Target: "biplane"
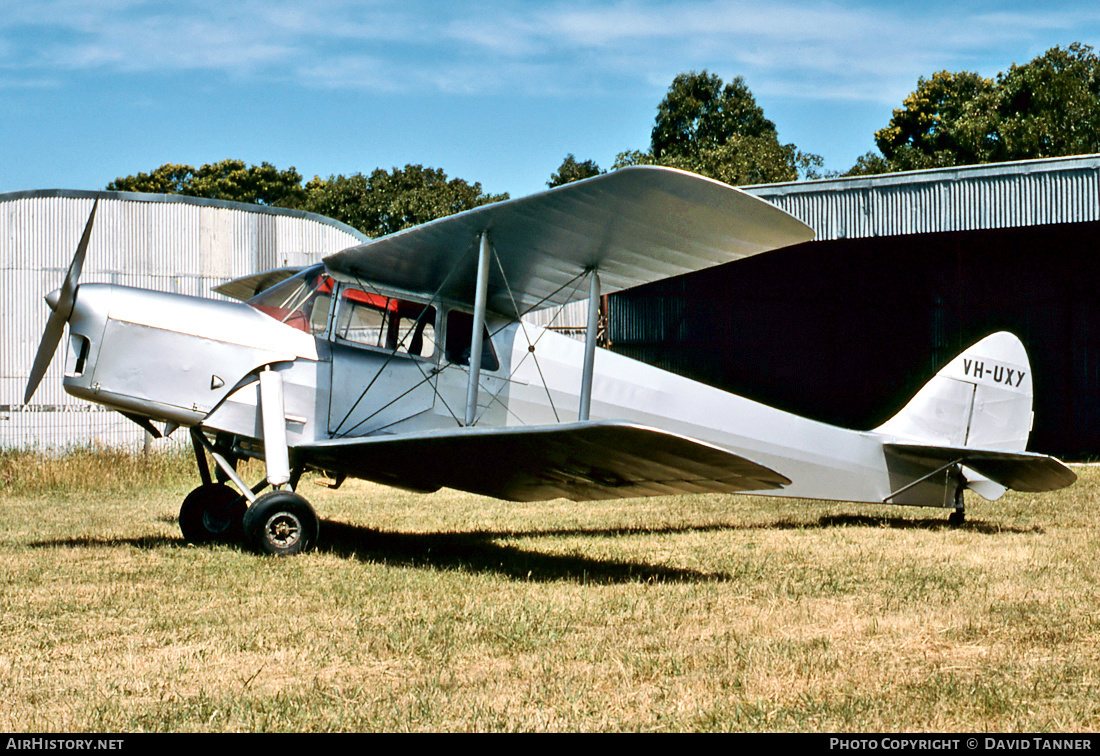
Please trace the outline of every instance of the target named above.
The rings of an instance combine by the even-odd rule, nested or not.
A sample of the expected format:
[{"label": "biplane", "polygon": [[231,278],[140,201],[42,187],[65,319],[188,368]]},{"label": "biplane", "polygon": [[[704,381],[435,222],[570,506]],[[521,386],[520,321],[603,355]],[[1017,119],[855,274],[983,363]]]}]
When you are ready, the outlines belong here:
[{"label": "biplane", "polygon": [[[838,428],[778,410],[596,347],[601,295],[808,241],[815,235],[804,223],[759,198],[707,178],[660,167],[631,167],[526,197],[477,208],[348,248],[311,267],[263,272],[220,285],[225,301],[79,281],[95,217],[94,205],[61,288],[46,296],[52,310],[30,374],[25,400],[29,402],[68,327],[65,391],[118,411],[157,436],[185,427],[190,433],[201,483],[182,503],[178,522],[186,540],[196,543],[242,539],[257,552],[284,555],[307,551],[317,544],[319,517],[296,488],[305,470],[323,471],[338,486],[348,475],[423,493],[447,487],[513,501],[606,499],[689,493],[742,493],[949,508],[962,521],[965,489],[994,500],[1008,488],[1039,493],[1070,485],[1076,475],[1054,457],[1025,451],[1032,420],[1032,375],[1024,347],[1012,333],[993,333],[942,368],[889,422],[869,432]],[[527,312],[588,299],[585,339],[580,341],[523,321]],[[253,485],[241,479],[237,464],[246,457],[263,459],[265,477]]]}]

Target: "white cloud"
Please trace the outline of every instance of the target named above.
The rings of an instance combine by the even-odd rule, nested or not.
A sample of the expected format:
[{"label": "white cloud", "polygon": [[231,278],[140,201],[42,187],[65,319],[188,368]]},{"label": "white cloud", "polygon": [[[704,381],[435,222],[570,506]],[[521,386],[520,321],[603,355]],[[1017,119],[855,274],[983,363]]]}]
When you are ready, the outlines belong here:
[{"label": "white cloud", "polygon": [[1093,4],[1053,3],[1026,10],[989,10],[987,3],[947,2],[882,7],[855,0],[743,2],[672,0],[617,0],[609,3],[563,0],[547,5],[505,0],[479,4],[437,3],[420,0],[323,0],[305,5],[284,0],[166,2],[162,0],[44,0],[35,3],[0,1],[0,66],[39,79],[74,70],[175,73],[197,71],[299,82],[303,85],[391,92],[406,90],[469,93],[523,92],[541,95],[632,86],[648,89],[665,85],[680,70],[707,68],[727,78],[743,73],[754,90],[786,97],[893,101],[911,89],[917,77],[942,69],[980,68],[988,76],[1055,43],[1099,41],[1100,12]]}]

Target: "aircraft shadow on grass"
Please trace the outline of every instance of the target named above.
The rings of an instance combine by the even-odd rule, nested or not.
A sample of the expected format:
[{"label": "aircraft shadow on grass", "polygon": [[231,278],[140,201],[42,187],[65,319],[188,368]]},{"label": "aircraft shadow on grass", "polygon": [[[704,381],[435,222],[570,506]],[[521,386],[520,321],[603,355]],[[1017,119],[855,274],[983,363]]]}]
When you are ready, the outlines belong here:
[{"label": "aircraft shadow on grass", "polygon": [[[601,559],[593,556],[545,553],[501,541],[582,537],[605,538],[735,531],[824,530],[853,527],[895,530],[940,530],[949,526],[941,519],[912,519],[858,515],[826,515],[811,523],[782,520],[746,525],[689,525],[648,528],[577,528],[550,530],[482,531],[419,533],[390,532],[328,520],[322,524],[326,539],[318,550],[363,562],[446,570],[462,570],[474,573],[496,573],[513,579],[540,582],[564,580],[596,584],[732,581],[735,577],[719,571],[711,572],[654,564],[639,560]],[[181,546],[181,539],[164,536],[113,538],[86,536],[31,542],[31,548],[95,548],[128,546],[145,550]],[[1006,526],[971,520],[958,528],[967,532],[988,535],[1042,533],[1042,528]]]},{"label": "aircraft shadow on grass", "polygon": [[[711,572],[660,565],[634,560],[607,560],[573,554],[551,554],[523,548],[511,541],[529,538],[611,538],[627,536],[671,535],[745,530],[806,530],[857,527],[940,530],[949,527],[942,519],[913,520],[859,516],[827,516],[811,524],[782,521],[745,526],[716,525],[694,526],[690,525],[650,528],[576,529],[517,531],[472,531],[456,533],[398,533],[328,521],[324,523],[325,541],[320,550],[364,561],[480,572],[495,572],[517,579],[543,581],[567,579],[591,583],[727,581],[735,578],[721,571]],[[1006,533],[1041,533],[1042,529],[1006,527],[974,521],[961,526],[967,531],[991,536]]]}]

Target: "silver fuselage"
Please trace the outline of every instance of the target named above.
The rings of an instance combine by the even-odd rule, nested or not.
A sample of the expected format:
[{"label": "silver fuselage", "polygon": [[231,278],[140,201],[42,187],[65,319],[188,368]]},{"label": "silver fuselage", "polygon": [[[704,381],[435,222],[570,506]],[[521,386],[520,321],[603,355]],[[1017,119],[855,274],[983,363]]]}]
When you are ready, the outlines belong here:
[{"label": "silver fuselage", "polygon": [[[81,284],[70,323],[70,342],[64,385],[69,394],[131,414],[186,427],[199,425],[246,439],[263,439],[257,371],[268,365],[282,374],[287,434],[289,447],[332,437],[399,433],[461,426],[469,368],[449,361],[440,347],[426,358],[340,342],[329,330],[314,336],[285,324],[242,302],[221,301],[103,284]],[[888,470],[881,434],[840,429],[771,408],[605,350],[597,350],[590,418],[632,421],[715,444],[776,471],[795,481],[775,495],[881,503],[897,487],[897,470]],[[555,332],[490,316],[487,325],[500,367],[481,371],[476,425],[530,425],[577,421],[584,345]],[[895,502],[944,506],[942,486],[920,485]],[[442,344],[448,304],[441,303],[435,337]]]}]

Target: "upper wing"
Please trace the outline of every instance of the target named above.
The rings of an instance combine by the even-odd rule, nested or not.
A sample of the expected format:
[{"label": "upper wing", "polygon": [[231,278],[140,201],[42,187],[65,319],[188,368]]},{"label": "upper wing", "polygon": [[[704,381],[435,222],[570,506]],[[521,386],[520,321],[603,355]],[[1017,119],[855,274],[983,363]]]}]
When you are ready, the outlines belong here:
[{"label": "upper wing", "polygon": [[983,476],[1006,488],[1024,492],[1041,492],[1057,490],[1073,484],[1077,478],[1075,473],[1054,457],[1030,452],[1010,452],[957,447],[945,447],[925,445],[888,443],[883,446],[888,451],[933,469],[947,463],[955,462],[971,469]]},{"label": "upper wing", "polygon": [[302,267],[285,267],[261,272],[231,280],[212,289],[215,292],[236,299],[244,301],[269,288],[295,275],[301,271]]},{"label": "upper wing", "polygon": [[682,171],[651,166],[626,168],[523,198],[488,205],[376,239],[324,258],[333,275],[367,280],[417,292],[434,293],[457,302],[474,302],[478,237],[487,230],[500,265],[491,264],[487,308],[508,316],[588,297],[587,287],[576,283],[585,271],[597,267],[605,294],[812,239],[815,233],[801,221],[760,199],[722,183]]},{"label": "upper wing", "polygon": [[315,466],[386,484],[427,492],[447,487],[514,501],[536,501],[563,497],[577,501],[686,493],[735,492],[776,489],[788,485],[790,480],[768,468],[711,445],[656,429],[610,421],[498,428],[468,427],[403,435],[334,439],[298,446],[294,450]]}]

